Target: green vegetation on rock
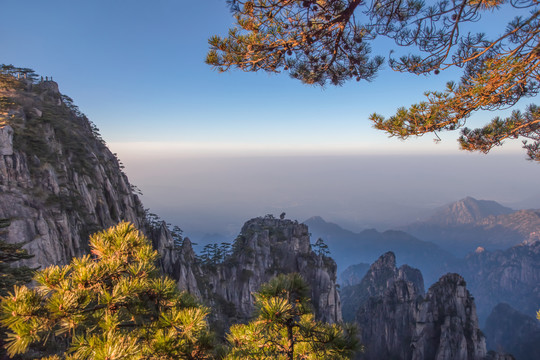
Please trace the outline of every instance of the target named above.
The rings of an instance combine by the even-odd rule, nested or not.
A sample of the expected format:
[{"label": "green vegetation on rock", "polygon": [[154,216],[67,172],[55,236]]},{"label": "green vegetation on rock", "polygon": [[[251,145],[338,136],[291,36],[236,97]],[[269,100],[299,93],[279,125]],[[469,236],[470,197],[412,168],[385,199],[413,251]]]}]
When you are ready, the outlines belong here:
[{"label": "green vegetation on rock", "polygon": [[255,294],[257,317],[248,324],[233,325],[227,338],[232,348],[226,359],[281,359],[285,360],[302,359],[350,359],[359,348],[354,327],[347,325],[326,324],[315,320],[312,313],[308,297],[309,290],[307,285],[299,274],[292,273],[287,275],[279,275],[267,283],[262,285],[259,292]]}]

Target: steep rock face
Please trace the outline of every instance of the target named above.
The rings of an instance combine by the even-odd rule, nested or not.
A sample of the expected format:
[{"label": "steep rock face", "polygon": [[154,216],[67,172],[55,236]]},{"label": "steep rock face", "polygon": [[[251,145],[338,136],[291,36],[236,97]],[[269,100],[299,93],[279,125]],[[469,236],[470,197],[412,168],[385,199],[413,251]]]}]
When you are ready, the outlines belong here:
[{"label": "steep rock face", "polygon": [[162,270],[177,281],[177,287],[181,290],[187,291],[199,299],[203,298],[200,291],[201,285],[200,280],[201,270],[191,243],[190,238],[184,238],[181,246],[176,245],[170,231],[165,222],[161,222],[159,226],[149,227],[150,236],[154,247],[160,255],[159,260]]},{"label": "steep rock face", "polygon": [[524,243],[503,251],[478,251],[468,256],[458,269],[466,280],[475,298],[481,323],[483,323],[494,307],[499,303],[505,302],[529,316],[534,317],[540,305],[540,240],[532,243]]},{"label": "steep rock face", "polygon": [[362,342],[367,350],[358,356],[359,359],[390,359],[419,360],[424,359],[451,360],[483,359],[486,355],[485,339],[479,330],[474,301],[467,290],[463,278],[457,274],[447,274],[434,284],[424,296],[422,276],[419,271],[405,265],[396,269],[394,253],[389,252],[380,257],[372,266],[360,284],[353,287],[345,287],[342,291],[343,308],[356,306],[354,318],[360,330]]},{"label": "steep rock face", "polygon": [[342,304],[343,318],[347,321],[354,321],[359,305],[365,304],[370,298],[378,298],[383,297],[385,293],[389,288],[393,287],[393,283],[399,280],[409,283],[407,286],[411,285],[411,297],[424,294],[424,284],[422,276],[419,270],[404,265],[398,269],[396,266],[396,260],[394,252],[387,252],[379,258],[376,262],[372,264],[368,271],[359,284],[352,286],[345,286],[342,290]]},{"label": "steep rock face", "polygon": [[419,306],[415,329],[415,336],[410,344],[413,349],[412,360],[431,359],[444,360],[473,359],[483,359],[486,355],[486,347],[485,340],[479,328],[474,300],[466,288],[466,284],[463,278],[457,274],[447,274],[430,288],[424,300]]},{"label": "steep rock face", "polygon": [[[361,359],[410,359],[410,342],[414,334],[414,326],[417,306],[416,299],[424,293],[424,288],[422,276],[420,272],[405,265],[399,268],[396,267],[395,256],[391,251],[380,257],[372,266],[359,285],[343,289],[343,307],[350,312],[354,312],[354,319],[360,330],[361,343],[365,345],[365,352],[361,355]],[[354,303],[358,304],[355,310],[352,309]]]},{"label": "steep rock face", "polygon": [[84,254],[87,250],[88,236],[93,232],[110,226],[122,220],[133,222],[139,228],[144,228],[144,211],[138,198],[134,193],[115,155],[110,152],[97,132],[85,116],[81,114],[68,98],[60,94],[57,84],[51,81],[36,83],[21,80],[16,88],[1,88],[0,96],[11,99],[12,104],[3,106],[0,116],[0,218],[9,220],[10,225],[2,235],[7,242],[24,242],[27,250],[36,257],[25,261],[26,265],[43,267],[52,264],[66,264],[72,257]]},{"label": "steep rock face", "polygon": [[487,319],[484,331],[487,338],[487,345],[489,349],[503,350],[513,355],[517,360],[537,360],[540,353],[540,324],[536,319],[521,313],[514,309],[508,304],[502,303],[497,305]]},{"label": "steep rock face", "polygon": [[297,272],[307,281],[311,288],[311,297],[317,319],[333,323],[341,320],[341,312],[340,299],[336,287],[336,264],[331,258],[317,255],[311,250],[310,239],[307,226],[294,221],[277,219],[267,216],[263,218],[256,218],[246,222],[233,246],[233,253],[222,263],[217,265],[212,269],[207,267],[204,276],[207,282],[206,293],[202,295],[212,300],[215,307],[223,312],[228,312],[227,316],[241,321],[249,318],[254,310],[252,294],[258,291],[261,284],[265,283],[278,274]]}]

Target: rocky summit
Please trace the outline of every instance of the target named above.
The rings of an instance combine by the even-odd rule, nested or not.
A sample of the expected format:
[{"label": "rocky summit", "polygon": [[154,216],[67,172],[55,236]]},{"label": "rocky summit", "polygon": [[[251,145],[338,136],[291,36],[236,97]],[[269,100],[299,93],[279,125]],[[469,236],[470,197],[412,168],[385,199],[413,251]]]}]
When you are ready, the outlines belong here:
[{"label": "rocky summit", "polygon": [[485,339],[479,328],[474,300],[467,290],[465,282],[459,274],[448,274],[442,277],[424,294],[422,276],[418,270],[405,266],[397,268],[394,253],[388,252],[380,257],[372,266],[360,284],[343,289],[343,300],[344,308],[355,308],[354,319],[360,329],[361,341],[366,348],[364,353],[358,355],[358,359],[410,359],[417,360],[426,359],[449,360],[483,359],[487,356]]}]

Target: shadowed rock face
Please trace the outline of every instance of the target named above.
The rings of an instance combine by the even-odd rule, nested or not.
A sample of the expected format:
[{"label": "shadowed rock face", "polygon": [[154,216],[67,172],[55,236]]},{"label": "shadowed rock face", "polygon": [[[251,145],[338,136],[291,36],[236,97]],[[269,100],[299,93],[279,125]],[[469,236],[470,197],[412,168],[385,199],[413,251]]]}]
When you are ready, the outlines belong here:
[{"label": "shadowed rock face", "polygon": [[497,305],[487,319],[484,331],[488,340],[487,345],[489,349],[500,350],[513,354],[517,360],[537,360],[540,353],[540,325],[537,319],[531,317],[521,313],[505,303],[502,303]]},{"label": "shadowed rock face", "polygon": [[394,286],[394,282],[400,280],[411,287],[409,297],[413,298],[424,294],[424,284],[422,276],[419,270],[404,265],[398,269],[396,266],[396,259],[393,252],[387,252],[371,265],[370,269],[358,285],[352,286],[347,286],[342,289],[342,302],[343,316],[346,321],[353,321],[356,316],[358,306],[367,302],[372,298],[378,298],[383,297],[386,291],[390,288]]},{"label": "shadowed rock face", "polygon": [[474,300],[466,288],[466,284],[463,278],[457,274],[446,274],[429,289],[424,300],[419,304],[416,322],[415,336],[412,341],[413,353],[412,360],[429,359],[481,359],[486,356],[486,348],[485,339],[479,328]]},{"label": "shadowed rock face", "polygon": [[225,302],[234,306],[235,312],[234,316],[241,320],[245,320],[249,318],[254,310],[252,294],[258,290],[261,284],[265,283],[278,274],[297,272],[307,281],[311,288],[311,297],[316,316],[321,320],[333,323],[341,321],[341,309],[339,295],[336,288],[336,264],[331,258],[317,255],[311,250],[310,239],[307,226],[294,221],[265,217],[252,219],[245,223],[234,245],[234,252],[222,263],[217,265],[211,274],[205,274],[207,282],[206,297],[214,299],[214,305]]},{"label": "shadowed rock face", "polygon": [[342,292],[343,307],[351,307],[351,300],[356,303],[355,320],[361,332],[361,342],[366,346],[366,351],[358,356],[359,359],[410,359],[419,360],[423,359],[452,360],[483,359],[486,355],[485,340],[479,329],[474,301],[467,290],[464,279],[457,274],[447,274],[434,284],[424,296],[422,276],[418,270],[405,266],[396,269],[394,254],[390,252],[381,256],[372,266],[360,284],[353,287],[345,287]]},{"label": "shadowed rock face", "polygon": [[484,323],[494,307],[498,304],[504,302],[530,317],[534,317],[540,305],[540,240],[532,243],[524,243],[503,251],[489,251],[477,252],[468,256],[458,269],[467,281],[469,288],[474,295],[481,323]]}]

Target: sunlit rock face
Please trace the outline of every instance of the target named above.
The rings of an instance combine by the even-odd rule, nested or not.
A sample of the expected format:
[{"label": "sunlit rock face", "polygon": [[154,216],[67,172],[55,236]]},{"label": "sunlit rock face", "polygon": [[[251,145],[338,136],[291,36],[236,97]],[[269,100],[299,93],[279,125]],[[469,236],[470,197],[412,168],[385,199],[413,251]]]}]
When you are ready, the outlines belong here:
[{"label": "sunlit rock face", "polygon": [[358,359],[435,359],[439,360],[482,359],[486,356],[485,340],[479,329],[474,301],[467,290],[464,279],[457,274],[448,274],[442,277],[424,294],[422,275],[416,270],[405,265],[397,269],[393,252],[388,252],[380,257],[372,266],[360,284],[344,288],[342,292],[344,308],[355,306],[354,319],[360,329],[361,341],[366,348],[364,353],[358,355]]},{"label": "sunlit rock face", "polygon": [[130,221],[140,228],[144,228],[144,214],[142,205],[132,189],[115,155],[111,153],[86,117],[79,112],[68,99],[60,94],[57,83],[47,81],[36,84],[22,82],[23,87],[16,89],[1,89],[2,95],[13,99],[14,105],[1,112],[0,131],[0,218],[8,220],[9,224],[0,235],[2,239],[11,242],[23,242],[25,247],[34,257],[24,262],[33,267],[68,263],[72,257],[85,254],[88,250],[88,238],[91,233],[115,224],[122,220]]}]

